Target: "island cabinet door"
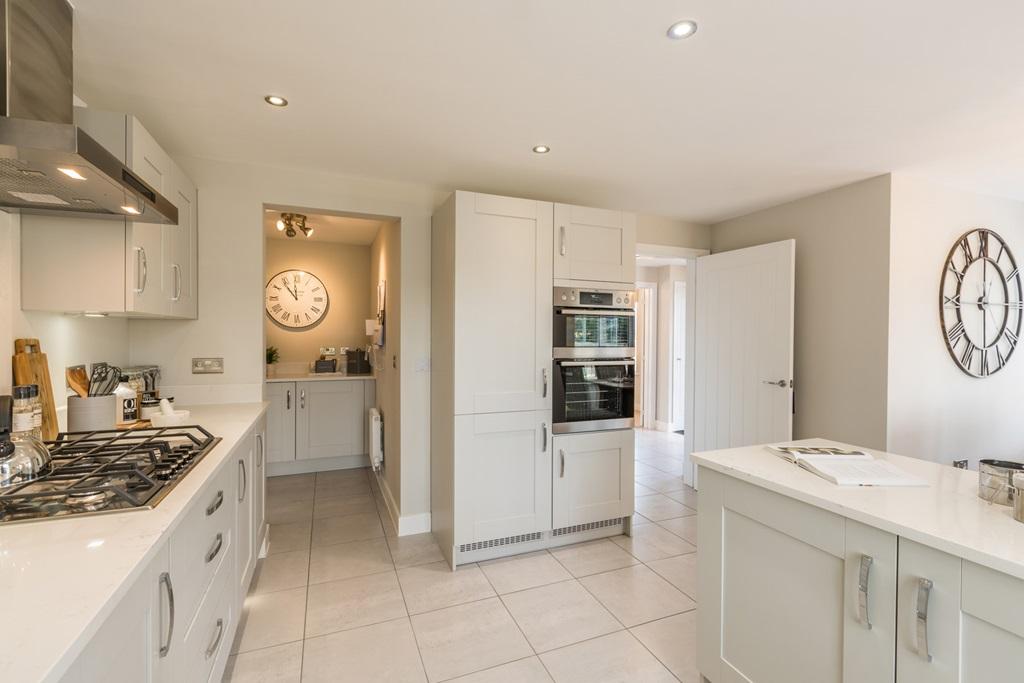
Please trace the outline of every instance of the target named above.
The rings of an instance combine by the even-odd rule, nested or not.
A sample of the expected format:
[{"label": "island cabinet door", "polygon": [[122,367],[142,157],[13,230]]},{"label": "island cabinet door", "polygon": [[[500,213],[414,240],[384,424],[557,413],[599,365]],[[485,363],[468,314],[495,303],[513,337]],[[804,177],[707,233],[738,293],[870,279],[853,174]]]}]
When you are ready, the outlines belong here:
[{"label": "island cabinet door", "polygon": [[846,519],[846,539],[843,679],[844,683],[892,683],[895,673],[898,540],[895,535]]},{"label": "island cabinet door", "polygon": [[897,683],[954,683],[962,680],[981,681],[998,680],[987,678],[961,678],[961,611],[962,559],[902,538],[899,542],[898,602],[897,615]]},{"label": "island cabinet door", "polygon": [[965,560],[962,564],[961,629],[961,672],[965,683],[985,681],[1024,681],[1024,581]]},{"label": "island cabinet door", "polygon": [[[715,683],[778,681],[803,681],[825,683],[892,680],[891,663],[888,677],[874,678],[847,664],[846,657],[892,657],[890,648],[880,639],[871,647],[847,638],[847,630],[856,626],[847,615],[853,600],[846,589],[849,562],[845,518],[701,467],[700,475],[698,589],[705,607],[698,611],[698,667],[702,675]],[[894,568],[892,542],[865,537],[863,548],[880,557],[890,556],[882,563]]]}]

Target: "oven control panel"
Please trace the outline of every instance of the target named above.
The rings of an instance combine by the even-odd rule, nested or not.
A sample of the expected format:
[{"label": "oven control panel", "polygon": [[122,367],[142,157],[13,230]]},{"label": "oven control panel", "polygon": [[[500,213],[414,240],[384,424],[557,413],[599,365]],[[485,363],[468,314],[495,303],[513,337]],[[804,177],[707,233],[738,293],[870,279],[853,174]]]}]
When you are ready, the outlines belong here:
[{"label": "oven control panel", "polygon": [[617,309],[632,308],[635,300],[635,294],[633,290],[582,289],[565,287],[555,287],[553,293],[554,305],[558,307],[603,308]]}]

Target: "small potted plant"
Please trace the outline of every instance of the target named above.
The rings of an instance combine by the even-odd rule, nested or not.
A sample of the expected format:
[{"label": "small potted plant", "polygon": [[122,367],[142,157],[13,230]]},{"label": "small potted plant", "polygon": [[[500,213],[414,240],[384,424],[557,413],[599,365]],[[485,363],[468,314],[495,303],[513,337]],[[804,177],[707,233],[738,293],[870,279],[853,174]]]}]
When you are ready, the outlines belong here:
[{"label": "small potted plant", "polygon": [[266,371],[267,377],[273,377],[277,374],[274,365],[279,362],[280,356],[278,348],[274,346],[268,346],[266,349]]}]

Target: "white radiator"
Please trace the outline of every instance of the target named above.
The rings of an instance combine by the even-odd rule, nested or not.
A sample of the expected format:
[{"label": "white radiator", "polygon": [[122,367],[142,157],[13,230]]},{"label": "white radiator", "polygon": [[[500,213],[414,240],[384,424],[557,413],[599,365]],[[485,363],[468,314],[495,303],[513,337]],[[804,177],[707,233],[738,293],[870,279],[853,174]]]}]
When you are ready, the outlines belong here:
[{"label": "white radiator", "polygon": [[380,412],[377,408],[370,408],[368,415],[368,432],[369,458],[371,466],[374,471],[380,471],[383,462],[384,454],[383,431],[383,421]]}]

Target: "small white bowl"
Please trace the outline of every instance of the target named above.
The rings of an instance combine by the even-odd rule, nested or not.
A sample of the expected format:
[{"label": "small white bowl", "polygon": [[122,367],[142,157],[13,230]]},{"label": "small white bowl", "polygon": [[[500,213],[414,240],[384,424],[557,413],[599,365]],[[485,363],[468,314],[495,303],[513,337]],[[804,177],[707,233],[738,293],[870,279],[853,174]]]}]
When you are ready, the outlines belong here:
[{"label": "small white bowl", "polygon": [[151,416],[150,420],[153,427],[158,428],[176,426],[186,424],[190,416],[190,411],[186,410],[175,410],[173,415],[169,416],[159,412]]}]

